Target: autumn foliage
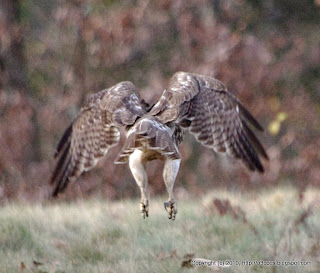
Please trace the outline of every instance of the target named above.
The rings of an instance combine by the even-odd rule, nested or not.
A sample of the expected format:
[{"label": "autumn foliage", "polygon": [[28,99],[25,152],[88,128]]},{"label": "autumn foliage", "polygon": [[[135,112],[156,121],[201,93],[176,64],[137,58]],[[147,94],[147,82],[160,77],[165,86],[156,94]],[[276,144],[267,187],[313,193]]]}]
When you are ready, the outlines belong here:
[{"label": "autumn foliage", "polygon": [[[320,187],[320,43],[319,26],[320,20],[319,1],[310,0],[276,1],[232,0],[225,1],[193,0],[181,1],[161,0],[137,1],[129,0],[124,2],[108,0],[13,1],[3,0],[0,5],[0,199],[4,201],[13,198],[36,200],[46,200],[50,191],[49,179],[55,163],[53,156],[56,144],[66,128],[75,116],[86,96],[124,80],[132,81],[140,90],[140,94],[146,101],[153,103],[158,99],[172,74],[180,70],[213,76],[224,82],[230,91],[238,96],[265,128],[265,132],[258,135],[264,144],[270,158],[264,175],[252,174],[240,163],[223,158],[197,144],[189,136],[181,149],[183,162],[176,184],[176,191],[182,194],[186,190],[197,194],[214,187],[225,187],[238,190],[251,190],[282,184],[294,184],[302,191],[309,185]],[[117,166],[112,163],[120,147],[115,147],[96,169],[86,174],[76,183],[70,185],[65,195],[69,198],[96,194],[110,198],[133,196],[139,193],[127,166]],[[160,162],[152,162],[148,170],[151,194],[163,192],[165,188],[162,181]]]}]

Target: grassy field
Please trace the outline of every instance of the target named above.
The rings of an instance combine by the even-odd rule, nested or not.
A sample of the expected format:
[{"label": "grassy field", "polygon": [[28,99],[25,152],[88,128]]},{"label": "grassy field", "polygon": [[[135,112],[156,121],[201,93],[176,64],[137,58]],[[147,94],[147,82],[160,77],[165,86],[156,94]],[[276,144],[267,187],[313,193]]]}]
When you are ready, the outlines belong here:
[{"label": "grassy field", "polygon": [[[69,204],[61,203],[40,205],[8,204],[0,208],[0,272],[51,272],[140,272],[210,272],[214,271],[225,272],[320,272],[320,190],[309,190],[305,193],[302,203],[299,203],[296,189],[284,188],[258,194],[244,195],[221,191],[206,194],[201,200],[189,197],[179,201],[177,219],[174,221],[168,220],[163,205],[164,198],[151,198],[149,219],[142,220],[139,211],[139,203],[136,199],[113,202],[102,200],[89,200]],[[231,267],[220,267],[190,266],[190,260],[198,258],[226,262],[234,261]],[[263,261],[288,261],[298,263],[305,260],[309,265],[288,266],[242,265],[243,261]]]}]

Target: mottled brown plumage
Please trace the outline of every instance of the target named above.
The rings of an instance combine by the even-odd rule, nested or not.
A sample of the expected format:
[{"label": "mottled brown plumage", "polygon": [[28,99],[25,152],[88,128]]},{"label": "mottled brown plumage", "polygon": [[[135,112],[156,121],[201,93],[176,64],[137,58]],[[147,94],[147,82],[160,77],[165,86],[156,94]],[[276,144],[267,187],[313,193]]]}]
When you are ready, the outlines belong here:
[{"label": "mottled brown plumage", "polygon": [[108,89],[99,92],[90,96],[82,108],[79,114],[67,130],[60,141],[55,155],[60,157],[51,180],[56,186],[52,196],[56,196],[60,192],[65,189],[69,180],[74,180],[80,176],[83,171],[88,171],[97,164],[98,160],[102,158],[108,151],[112,147],[119,143],[120,135],[119,128],[128,125],[133,125],[137,117],[143,116],[146,112],[144,108],[140,103],[140,98],[134,85],[130,82],[122,82]]},{"label": "mottled brown plumage", "polygon": [[200,142],[205,146],[211,148],[216,152],[225,153],[232,157],[241,158],[250,170],[257,170],[263,173],[264,169],[254,148],[264,157],[267,158],[265,151],[247,124],[247,120],[254,127],[259,130],[263,130],[261,126],[243,105],[231,94],[227,90],[223,83],[210,77],[180,72],[175,74],[171,79],[168,88],[164,92],[159,101],[151,111],[150,115],[156,115],[162,123],[175,122],[187,129]]},{"label": "mottled brown plumage", "polygon": [[[170,196],[172,196],[172,192],[173,185],[180,161],[180,155],[178,147],[183,138],[183,133],[185,129],[195,136],[196,140],[217,152],[227,154],[228,156],[241,159],[250,170],[265,171],[259,158],[258,154],[267,159],[267,155],[264,149],[252,131],[250,125],[256,129],[263,130],[257,121],[241,103],[231,94],[227,90],[223,83],[211,77],[178,71],[170,80],[168,88],[164,91],[158,102],[149,110],[146,103],[140,98],[134,85],[130,82],[122,82],[108,89],[99,92],[89,97],[76,118],[64,134],[58,146],[56,154],[59,158],[51,180],[55,187],[53,192],[54,196],[66,188],[69,180],[74,180],[80,176],[82,172],[90,170],[108,151],[112,147],[118,144],[120,136],[120,128],[125,127],[127,139],[115,162],[116,163],[126,163],[129,159],[131,170],[142,192],[142,211],[144,216],[148,216],[148,202],[145,196],[146,178],[143,166],[148,161],[156,159],[166,160],[164,175],[165,182]],[[169,197],[168,203],[170,216],[174,217],[176,210],[173,197]],[[134,155],[135,151],[139,151]]]}]

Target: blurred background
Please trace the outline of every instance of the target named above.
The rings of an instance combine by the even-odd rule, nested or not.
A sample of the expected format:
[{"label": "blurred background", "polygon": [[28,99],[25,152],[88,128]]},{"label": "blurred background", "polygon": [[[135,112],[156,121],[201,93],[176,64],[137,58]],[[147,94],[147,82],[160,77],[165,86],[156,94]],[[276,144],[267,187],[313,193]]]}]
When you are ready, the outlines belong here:
[{"label": "blurred background", "polygon": [[[181,148],[183,161],[176,183],[175,190],[178,196],[191,193],[196,195],[219,187],[237,191],[251,191],[283,185],[295,185],[299,190],[301,199],[307,186],[320,187],[320,0],[269,0],[265,1],[247,0],[129,0],[123,1],[101,0],[58,0],[54,1],[36,0],[1,0],[0,5],[0,203],[18,199],[34,201],[44,201],[50,192],[50,177],[55,164],[53,156],[59,138],[78,112],[87,95],[104,89],[124,80],[132,81],[140,90],[141,97],[152,104],[157,100],[166,86],[170,77],[177,71],[186,71],[213,76],[225,83],[229,90],[243,102],[265,128],[265,132],[257,134],[269,154],[270,162],[264,162],[266,170],[264,175],[249,173],[242,164],[216,155],[196,142],[189,135]],[[95,169],[81,177],[78,182],[70,184],[64,196],[69,199],[97,196],[113,199],[139,196],[139,190],[132,177],[127,166],[112,164],[121,145],[111,150],[106,158]],[[148,168],[149,180],[149,189],[150,194],[165,193],[165,188],[162,179],[162,162],[152,162]]]}]

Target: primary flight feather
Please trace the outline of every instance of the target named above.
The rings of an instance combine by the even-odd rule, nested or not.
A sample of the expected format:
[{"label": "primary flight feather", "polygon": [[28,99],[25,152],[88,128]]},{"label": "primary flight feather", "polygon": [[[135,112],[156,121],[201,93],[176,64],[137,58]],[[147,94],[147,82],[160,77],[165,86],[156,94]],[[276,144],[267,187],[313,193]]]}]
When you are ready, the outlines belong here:
[{"label": "primary flight feather", "polygon": [[83,171],[87,171],[94,167],[100,159],[104,157],[110,148],[118,144],[120,137],[120,128],[124,127],[126,131],[126,140],[114,163],[118,164],[129,163],[130,170],[141,190],[141,198],[140,209],[144,218],[149,214],[148,200],[146,194],[147,178],[145,167],[146,162],[156,159],[160,159],[165,161],[163,176],[166,187],[170,198],[164,203],[170,219],[174,219],[177,212],[176,202],[173,195],[173,187],[180,165],[180,154],[178,148],[183,138],[184,131],[189,131],[203,145],[217,152],[226,154],[231,157],[241,159],[250,170],[261,172],[265,171],[258,155],[268,159],[266,152],[250,127],[263,131],[262,127],[250,113],[226,88],[223,83],[211,77],[184,72],[176,72],[170,80],[169,85],[155,105],[150,109],[140,97],[135,86],[130,82],[126,81],[92,95],[82,107],[79,114],[65,132],[58,145],[55,156],[59,158],[51,180],[54,185],[53,196],[64,190],[69,182],[77,179]]}]

